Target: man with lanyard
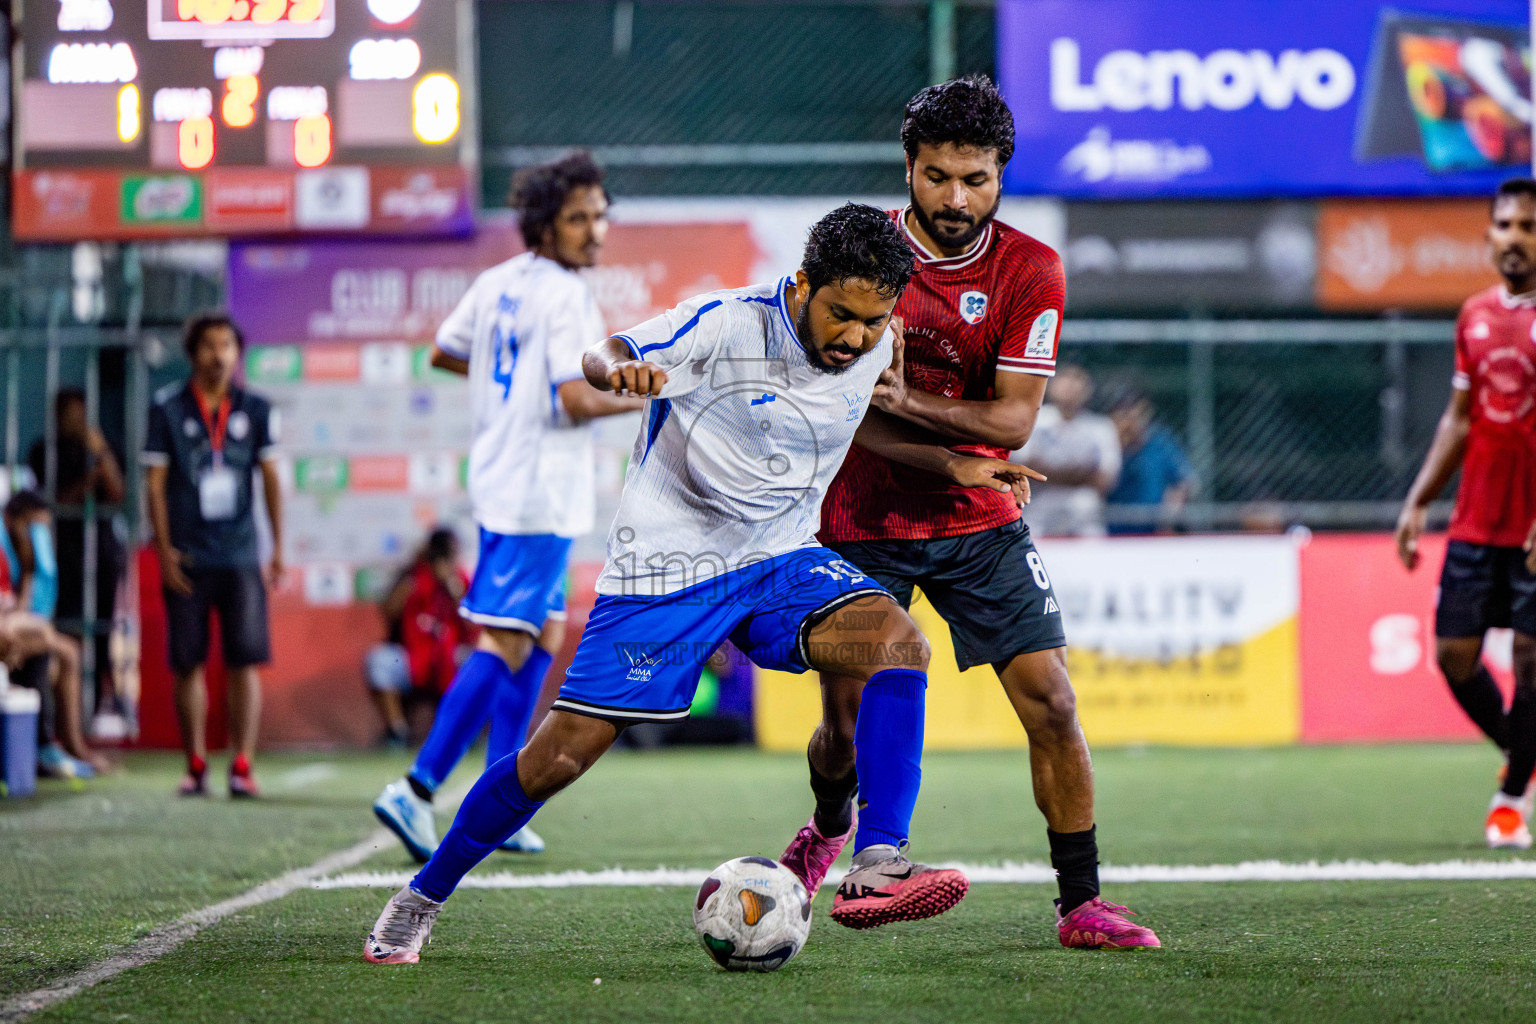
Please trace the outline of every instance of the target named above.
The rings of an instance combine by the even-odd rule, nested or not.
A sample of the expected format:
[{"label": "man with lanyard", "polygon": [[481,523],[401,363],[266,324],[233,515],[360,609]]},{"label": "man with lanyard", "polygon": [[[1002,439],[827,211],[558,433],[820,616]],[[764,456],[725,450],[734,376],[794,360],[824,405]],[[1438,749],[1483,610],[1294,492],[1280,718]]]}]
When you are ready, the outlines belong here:
[{"label": "man with lanyard", "polygon": [[[179,789],[184,796],[205,795],[207,702],[203,668],[208,652],[210,610],[218,612],[228,678],[232,742],[236,752],[228,775],[231,797],[253,797],[259,794],[251,769],[260,713],[258,666],[270,660],[266,587],[278,585],[282,574],[282,517],[280,485],[275,463],[276,415],[267,400],[234,384],[244,345],[238,327],[225,315],[205,313],[188,321],[183,342],[193,371],[190,381],[161,390],[150,411],[144,453],[148,501],[165,602],[169,659],[175,678],[176,705],[189,770]],[[274,547],[265,574],[258,561],[252,475],[259,466]]]}]

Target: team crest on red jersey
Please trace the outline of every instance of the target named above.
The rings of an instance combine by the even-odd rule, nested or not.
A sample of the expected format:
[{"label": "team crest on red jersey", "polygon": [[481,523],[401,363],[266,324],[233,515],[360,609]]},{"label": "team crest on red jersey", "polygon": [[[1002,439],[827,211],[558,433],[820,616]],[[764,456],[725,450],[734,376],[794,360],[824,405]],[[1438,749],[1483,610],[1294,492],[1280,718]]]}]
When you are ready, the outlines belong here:
[{"label": "team crest on red jersey", "polygon": [[959,297],[958,308],[959,315],[969,324],[974,325],[983,319],[986,313],[988,298],[985,293],[978,291],[966,291]]}]

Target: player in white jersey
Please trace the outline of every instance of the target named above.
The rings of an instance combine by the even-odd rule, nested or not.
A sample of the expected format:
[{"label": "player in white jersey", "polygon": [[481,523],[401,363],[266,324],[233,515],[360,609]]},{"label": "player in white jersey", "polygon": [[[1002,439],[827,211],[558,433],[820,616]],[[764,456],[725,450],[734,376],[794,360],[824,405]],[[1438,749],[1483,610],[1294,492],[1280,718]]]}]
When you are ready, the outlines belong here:
[{"label": "player in white jersey", "polygon": [[[916,795],[928,646],[915,624],[877,583],[815,541],[823,493],[854,440],[907,463],[942,473],[962,484],[1007,490],[1022,484],[1022,469],[1000,460],[964,457],[904,434],[892,420],[864,418],[870,395],[894,356],[891,310],[913,271],[913,254],[889,217],[871,207],[848,204],[813,226],[801,271],[772,285],[710,293],[590,349],[584,360],[586,378],[596,386],[649,397],[647,417],[634,451],[596,602],[557,702],[523,750],[486,769],[425,869],[388,902],[365,946],[365,959],[379,963],[415,962],[440,907],[465,873],[528,822],[543,802],[589,769],[630,723],[685,718],[706,659],[728,638],[761,667],[799,672],[817,667],[865,680],[858,725],[859,783],[894,811],[879,826],[904,837]],[[913,864],[910,896],[945,900],[967,885],[962,874]]]},{"label": "player in white jersey", "polygon": [[[488,765],[521,746],[548,667],[564,639],[566,561],[572,539],[594,526],[594,475],[590,419],[640,409],[639,400],[604,394],[584,381],[582,354],[606,332],[591,293],[576,270],[594,264],[605,238],[607,201],[601,168],[581,153],[520,174],[512,196],[528,251],[482,273],[439,329],[432,365],[469,377],[474,426],[467,483],[481,541],[475,575],[461,602],[460,615],[484,628],[476,651],[463,663],[439,707],[433,726],[408,775],[386,787],[374,804],[375,815],[398,836],[417,860],[425,863],[437,845],[431,797],[489,720]],[[505,849],[538,852],[544,843],[527,829],[508,840]]]}]

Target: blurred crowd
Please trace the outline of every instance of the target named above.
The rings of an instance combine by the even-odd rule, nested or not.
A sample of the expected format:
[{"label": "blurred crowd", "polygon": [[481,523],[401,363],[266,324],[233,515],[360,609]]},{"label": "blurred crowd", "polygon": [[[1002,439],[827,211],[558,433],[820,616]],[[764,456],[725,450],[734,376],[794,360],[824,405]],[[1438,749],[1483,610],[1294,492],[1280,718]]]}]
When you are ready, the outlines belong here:
[{"label": "blurred crowd", "polygon": [[1080,365],[1062,364],[1047,387],[1046,398],[1027,446],[1014,454],[1014,460],[1037,469],[1050,479],[1036,485],[1024,519],[1036,536],[1103,536],[1107,534],[1147,534],[1172,532],[1178,514],[1195,490],[1197,480],[1180,442],[1171,431],[1157,423],[1154,406],[1145,394],[1131,386],[1113,390],[1107,402],[1095,403],[1097,391],[1093,377]]}]

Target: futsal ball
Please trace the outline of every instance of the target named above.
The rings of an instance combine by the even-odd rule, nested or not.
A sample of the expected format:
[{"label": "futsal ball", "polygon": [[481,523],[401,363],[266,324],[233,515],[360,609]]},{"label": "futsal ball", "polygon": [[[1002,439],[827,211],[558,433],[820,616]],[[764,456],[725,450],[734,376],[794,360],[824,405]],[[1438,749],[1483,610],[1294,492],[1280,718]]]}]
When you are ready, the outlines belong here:
[{"label": "futsal ball", "polygon": [[773,972],[788,963],[803,947],[811,926],[811,902],[803,885],[789,869],[766,857],[750,856],[731,860],[711,871],[696,896],[693,919],[701,944],[718,965],[728,971]]}]

